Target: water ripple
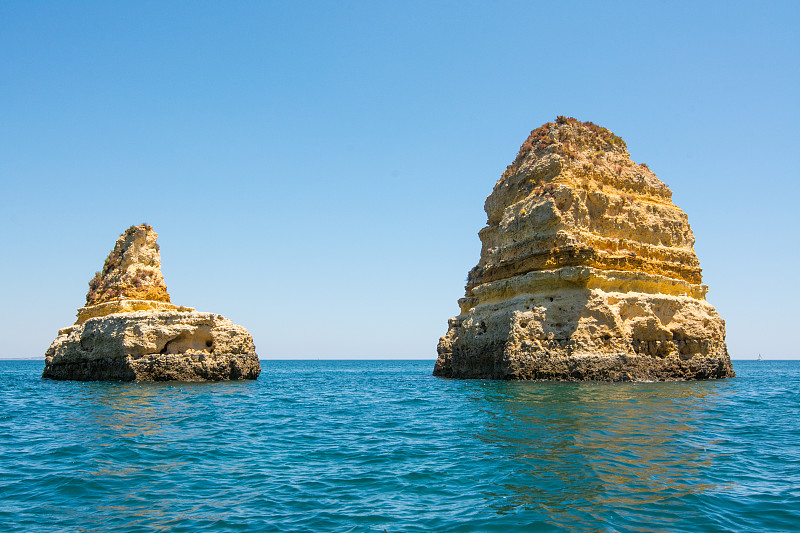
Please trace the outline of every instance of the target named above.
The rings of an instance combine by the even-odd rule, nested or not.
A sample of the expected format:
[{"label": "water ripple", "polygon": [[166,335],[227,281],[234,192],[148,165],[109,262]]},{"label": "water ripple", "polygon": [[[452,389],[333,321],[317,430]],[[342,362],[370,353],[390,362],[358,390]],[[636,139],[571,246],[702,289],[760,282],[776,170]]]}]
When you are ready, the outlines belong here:
[{"label": "water ripple", "polygon": [[800,362],[736,362],[737,379],[694,383],[580,384],[444,380],[431,377],[430,361],[268,361],[258,382],[205,384],[85,383],[41,381],[41,362],[0,362],[0,530],[12,532],[81,531],[85,532],[310,531],[574,531],[597,532],[693,531],[797,531],[800,518]]}]

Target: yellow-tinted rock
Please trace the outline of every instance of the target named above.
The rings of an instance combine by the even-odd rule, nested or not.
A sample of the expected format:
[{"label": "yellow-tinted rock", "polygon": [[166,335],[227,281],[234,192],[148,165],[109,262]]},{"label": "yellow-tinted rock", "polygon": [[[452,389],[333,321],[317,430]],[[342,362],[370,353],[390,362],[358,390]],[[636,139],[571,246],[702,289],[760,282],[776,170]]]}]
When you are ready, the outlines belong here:
[{"label": "yellow-tinted rock", "polygon": [[134,300],[146,300],[170,303],[170,299],[165,281],[162,274],[159,247],[156,241],[158,236],[151,226],[144,224],[129,228],[121,235],[104,263],[102,271],[97,272],[89,284],[90,288],[86,298],[86,306],[123,299]]},{"label": "yellow-tinted rock", "polygon": [[178,306],[167,302],[147,300],[113,300],[94,305],[78,308],[76,324],[82,324],[90,318],[100,317],[115,313],[120,313],[147,310],[158,310],[193,311],[193,308]]},{"label": "yellow-tinted rock", "polygon": [[705,298],[706,291],[687,216],[671,202],[671,190],[645,166],[632,163],[623,140],[604,128],[562,117],[533,131],[484,204],[489,224],[479,232],[482,248],[479,264],[470,271],[459,317],[450,320],[449,332],[440,340],[434,374],[447,377],[485,377],[506,379],[623,380],[686,379],[734,376],[725,344],[724,323]]}]

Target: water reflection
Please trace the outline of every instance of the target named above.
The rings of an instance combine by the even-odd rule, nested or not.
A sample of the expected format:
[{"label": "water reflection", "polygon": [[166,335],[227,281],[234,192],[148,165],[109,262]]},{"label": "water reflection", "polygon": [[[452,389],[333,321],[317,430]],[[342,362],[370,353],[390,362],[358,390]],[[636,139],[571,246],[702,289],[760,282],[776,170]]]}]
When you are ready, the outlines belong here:
[{"label": "water reflection", "polygon": [[485,412],[487,424],[478,438],[493,450],[507,473],[493,505],[498,515],[535,510],[546,522],[579,531],[581,522],[635,523],[647,515],[648,528],[669,528],[680,514],[671,512],[683,499],[709,491],[715,485],[702,480],[713,459],[702,431],[705,406],[718,400],[717,396],[725,391],[725,382],[702,382],[635,384],[508,382],[476,382],[472,398]]},{"label": "water reflection", "polygon": [[83,431],[91,431],[97,439],[105,442],[122,439],[144,439],[161,435],[168,435],[171,431],[191,429],[187,423],[205,411],[213,410],[215,406],[228,404],[230,396],[247,395],[247,383],[195,383],[168,382],[164,383],[89,383],[73,395],[72,402],[74,406],[72,423],[80,426]]},{"label": "water reflection", "polygon": [[[64,427],[69,442],[84,442],[83,446],[70,451],[84,468],[73,472],[72,476],[91,489],[92,501],[88,502],[99,518],[96,524],[85,520],[85,531],[106,531],[109,512],[113,514],[116,520],[169,530],[175,520],[195,514],[195,502],[174,501],[183,487],[179,480],[187,475],[205,478],[210,470],[207,451],[215,448],[214,443],[225,447],[229,439],[238,437],[236,421],[246,416],[242,412],[252,408],[252,383],[72,383],[73,389],[64,399],[72,407],[66,414],[69,423]],[[198,495],[214,486],[212,482],[195,490]],[[225,455],[216,454],[214,460]]]}]

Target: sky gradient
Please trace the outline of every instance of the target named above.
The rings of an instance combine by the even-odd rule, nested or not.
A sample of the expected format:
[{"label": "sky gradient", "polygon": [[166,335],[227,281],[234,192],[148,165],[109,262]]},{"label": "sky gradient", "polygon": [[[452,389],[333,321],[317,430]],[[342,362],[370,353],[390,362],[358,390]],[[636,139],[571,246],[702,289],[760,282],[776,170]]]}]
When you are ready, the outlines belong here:
[{"label": "sky gradient", "polygon": [[261,358],[432,358],[462,295],[466,273],[479,259],[484,200],[531,130],[561,114],[595,122],[625,139],[634,162],[645,163],[673,190],[673,201],[688,214],[711,302],[727,322],[728,349],[733,359],[800,357],[791,335],[796,323],[800,173],[799,169],[800,2],[702,2],[389,2],[49,2],[5,1],[0,4],[0,242],[3,250],[0,358],[39,357],[84,302],[88,283],[126,227],[147,221],[159,233],[164,274],[173,303],[222,314],[250,330]]}]

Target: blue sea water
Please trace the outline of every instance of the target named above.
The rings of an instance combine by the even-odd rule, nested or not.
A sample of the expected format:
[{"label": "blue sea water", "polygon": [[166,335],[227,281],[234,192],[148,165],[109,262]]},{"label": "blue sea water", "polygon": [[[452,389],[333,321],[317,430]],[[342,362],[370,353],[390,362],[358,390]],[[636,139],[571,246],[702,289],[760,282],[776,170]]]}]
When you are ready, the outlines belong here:
[{"label": "blue sea water", "polygon": [[264,361],[259,381],[222,383],[88,383],[41,380],[42,361],[1,361],[0,366],[0,532],[137,532],[260,531],[402,532],[564,531],[619,532],[800,531],[800,361],[733,362],[738,378],[719,381],[638,384],[459,381],[431,377],[433,361]]}]

